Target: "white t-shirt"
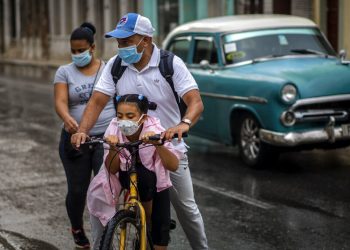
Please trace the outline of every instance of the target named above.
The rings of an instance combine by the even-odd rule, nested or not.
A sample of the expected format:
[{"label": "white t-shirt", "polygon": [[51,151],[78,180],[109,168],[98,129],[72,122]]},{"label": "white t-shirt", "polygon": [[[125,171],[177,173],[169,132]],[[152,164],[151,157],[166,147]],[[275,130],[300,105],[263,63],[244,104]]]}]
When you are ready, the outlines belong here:
[{"label": "white t-shirt", "polygon": [[[175,126],[180,123],[181,119],[180,111],[173,92],[169,84],[163,76],[162,76],[158,67],[160,60],[160,51],[154,43],[153,53],[149,62],[140,72],[132,64],[128,64],[122,61],[122,65],[127,67],[117,84],[117,88],[115,90],[115,84],[112,78],[111,71],[112,66],[117,56],[112,57],[108,62],[103,71],[101,76],[94,89],[107,95],[112,96],[116,93],[119,95],[132,94],[142,94],[148,98],[148,100],[157,103],[157,108],[155,111],[151,110],[147,113],[152,116],[159,118],[162,125],[165,129]],[[184,94],[193,89],[198,89],[198,86],[193,77],[182,60],[178,57],[174,55],[173,65],[174,71],[173,78],[174,88],[181,98]]]}]

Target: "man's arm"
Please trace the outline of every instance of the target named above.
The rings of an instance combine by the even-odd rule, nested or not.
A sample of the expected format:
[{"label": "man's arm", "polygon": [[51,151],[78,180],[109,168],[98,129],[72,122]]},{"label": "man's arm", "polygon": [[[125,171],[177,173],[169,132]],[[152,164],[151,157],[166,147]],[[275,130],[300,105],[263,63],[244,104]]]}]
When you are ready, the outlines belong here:
[{"label": "man's arm", "polygon": [[76,134],[72,135],[71,139],[71,143],[77,147],[78,148],[79,148],[81,144],[85,143],[88,134],[91,129],[95,124],[100,114],[108,102],[110,98],[111,97],[107,95],[97,91],[94,91],[84,111],[78,130]]},{"label": "man's arm", "polygon": [[[193,89],[184,94],[182,98],[186,105],[187,105],[187,109],[184,118],[190,119],[192,122],[191,127],[198,121],[202,112],[203,112],[204,108],[204,106],[198,89]],[[170,128],[164,133],[164,137],[168,140],[172,138],[173,137],[176,132],[177,132],[179,141],[181,140],[182,136],[182,134],[188,132],[190,128],[188,124],[181,122],[176,126],[171,128]]]},{"label": "man's arm", "polygon": [[187,105],[187,109],[185,114],[183,118],[186,118],[191,120],[192,122],[191,127],[198,121],[201,115],[204,110],[204,106],[198,89],[194,89],[192,90],[191,90],[185,94],[184,93],[183,99],[186,105]]}]

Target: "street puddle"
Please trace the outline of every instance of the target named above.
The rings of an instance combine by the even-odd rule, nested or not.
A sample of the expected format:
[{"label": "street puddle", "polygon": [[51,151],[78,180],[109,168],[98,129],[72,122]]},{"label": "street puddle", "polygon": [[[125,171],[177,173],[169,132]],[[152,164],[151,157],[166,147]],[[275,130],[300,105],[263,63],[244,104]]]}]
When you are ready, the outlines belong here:
[{"label": "street puddle", "polygon": [[0,230],[0,249],[17,250],[24,250],[28,249],[35,250],[58,250],[58,248],[54,247],[54,246],[42,241],[36,239],[30,238],[28,238],[18,233],[2,230]]}]

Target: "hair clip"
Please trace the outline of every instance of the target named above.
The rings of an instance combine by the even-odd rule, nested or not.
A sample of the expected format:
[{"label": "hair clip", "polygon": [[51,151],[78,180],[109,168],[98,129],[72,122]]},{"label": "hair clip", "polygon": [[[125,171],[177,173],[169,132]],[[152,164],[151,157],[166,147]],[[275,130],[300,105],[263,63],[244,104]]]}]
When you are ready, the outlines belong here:
[{"label": "hair clip", "polygon": [[139,93],[138,98],[140,101],[143,100],[144,97],[141,93],[140,95]]},{"label": "hair clip", "polygon": [[118,96],[115,97],[117,98],[115,98],[118,103],[121,97],[119,94]]},{"label": "hair clip", "polygon": [[157,104],[153,102],[150,102],[149,100],[148,105],[149,110],[156,110],[157,108]]}]

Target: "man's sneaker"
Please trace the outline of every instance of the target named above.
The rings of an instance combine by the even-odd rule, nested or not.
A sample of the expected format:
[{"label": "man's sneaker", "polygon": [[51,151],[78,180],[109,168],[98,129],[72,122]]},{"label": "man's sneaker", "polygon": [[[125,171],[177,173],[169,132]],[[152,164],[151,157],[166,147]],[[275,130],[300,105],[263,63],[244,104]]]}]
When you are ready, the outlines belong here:
[{"label": "man's sneaker", "polygon": [[75,243],[77,248],[81,248],[83,249],[90,248],[90,244],[88,238],[87,238],[83,229],[76,229],[78,230],[71,229],[74,240]]}]

